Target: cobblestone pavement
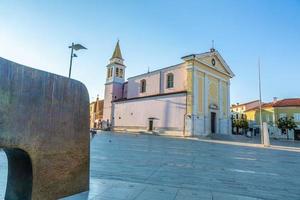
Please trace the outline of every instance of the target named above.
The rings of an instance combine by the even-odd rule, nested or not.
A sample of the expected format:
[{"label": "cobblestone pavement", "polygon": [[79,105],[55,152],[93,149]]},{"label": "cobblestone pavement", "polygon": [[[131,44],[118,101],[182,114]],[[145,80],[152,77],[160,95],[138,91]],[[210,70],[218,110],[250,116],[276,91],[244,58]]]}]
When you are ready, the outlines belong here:
[{"label": "cobblestone pavement", "polygon": [[[90,191],[64,199],[67,200],[91,199],[96,200],[147,200],[194,200],[199,199],[227,200],[279,199],[300,199],[300,175],[299,171],[300,161],[300,153],[296,152],[214,143],[197,140],[190,140],[149,135],[118,134],[112,133],[97,134],[92,140],[91,151],[91,178]],[[0,153],[0,198],[3,198],[6,179],[7,162],[4,153]]]}]

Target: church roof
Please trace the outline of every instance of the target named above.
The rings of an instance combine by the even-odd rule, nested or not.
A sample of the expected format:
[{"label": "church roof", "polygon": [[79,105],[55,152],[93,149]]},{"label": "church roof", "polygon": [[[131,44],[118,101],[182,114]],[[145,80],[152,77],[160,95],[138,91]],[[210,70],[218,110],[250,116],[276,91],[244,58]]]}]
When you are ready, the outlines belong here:
[{"label": "church roof", "polygon": [[111,59],[115,58],[122,59],[123,59],[122,56],[119,43],[119,39],[115,47],[115,50],[114,51]]}]

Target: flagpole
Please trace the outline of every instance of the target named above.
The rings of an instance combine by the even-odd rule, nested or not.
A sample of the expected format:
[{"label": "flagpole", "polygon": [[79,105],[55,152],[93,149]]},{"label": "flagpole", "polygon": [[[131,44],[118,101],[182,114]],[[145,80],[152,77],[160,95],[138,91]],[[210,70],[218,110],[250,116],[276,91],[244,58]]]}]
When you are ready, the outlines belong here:
[{"label": "flagpole", "polygon": [[262,117],[262,99],[261,95],[262,97],[261,92],[261,74],[260,69],[261,71],[260,67],[261,69],[260,62],[260,58],[258,58],[258,68],[259,84],[259,103],[260,119],[260,131],[261,139],[261,143],[262,145],[264,140],[263,139],[264,136],[263,135]]}]

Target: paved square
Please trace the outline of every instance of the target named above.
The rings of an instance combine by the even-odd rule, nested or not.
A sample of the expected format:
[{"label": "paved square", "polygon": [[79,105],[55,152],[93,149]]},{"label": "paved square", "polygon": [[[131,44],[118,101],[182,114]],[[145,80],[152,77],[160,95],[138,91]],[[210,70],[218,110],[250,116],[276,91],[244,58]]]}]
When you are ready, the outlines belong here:
[{"label": "paved square", "polygon": [[[127,199],[138,200],[146,199],[153,200],[166,200],[223,199],[245,199],[249,200],[258,199],[300,199],[300,153],[286,151],[239,146],[204,142],[193,140],[170,138],[160,136],[106,133],[95,135],[92,141],[91,150],[91,181],[90,192],[77,195],[65,199],[123,200]],[[7,162],[3,151],[0,155],[0,198],[4,198],[4,186],[6,179]]]}]

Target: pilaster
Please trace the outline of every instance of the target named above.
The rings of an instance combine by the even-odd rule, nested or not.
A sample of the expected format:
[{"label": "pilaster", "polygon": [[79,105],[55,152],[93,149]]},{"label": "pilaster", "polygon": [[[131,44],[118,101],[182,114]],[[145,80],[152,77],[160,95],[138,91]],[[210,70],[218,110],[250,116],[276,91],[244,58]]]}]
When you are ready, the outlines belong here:
[{"label": "pilaster", "polygon": [[219,111],[218,120],[218,132],[216,133],[221,133],[222,131],[222,126],[223,122],[222,124],[223,114],[223,95],[222,84],[222,80],[219,79],[218,82],[218,92],[219,90],[218,97],[218,105],[219,103],[218,107]]},{"label": "pilaster", "polygon": [[230,80],[228,80],[227,85],[227,107],[226,112],[227,112],[226,114],[228,123],[226,124],[228,124],[227,128],[228,134],[231,134],[232,132],[231,128],[232,129],[231,123],[233,122],[231,122],[230,109]]},{"label": "pilaster", "polygon": [[208,98],[209,88],[209,81],[208,76],[205,72],[204,77],[204,133],[205,135],[209,134],[209,129],[210,131],[209,124],[210,126],[209,119],[209,102]]}]

